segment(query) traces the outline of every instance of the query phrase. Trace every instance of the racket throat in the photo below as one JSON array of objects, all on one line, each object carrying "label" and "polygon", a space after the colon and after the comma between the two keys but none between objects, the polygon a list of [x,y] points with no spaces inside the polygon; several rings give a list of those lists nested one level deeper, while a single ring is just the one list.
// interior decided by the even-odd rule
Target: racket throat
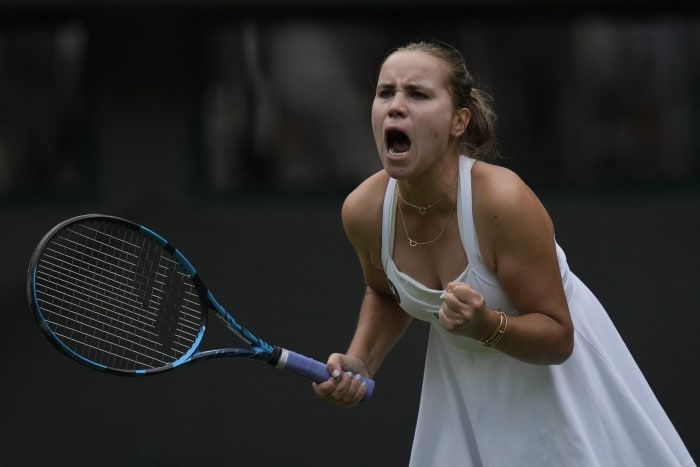
[{"label": "racket throat", "polygon": [[274,346],[271,355],[267,362],[272,366],[280,369],[285,368],[289,353],[286,349],[284,349],[278,346]]}]

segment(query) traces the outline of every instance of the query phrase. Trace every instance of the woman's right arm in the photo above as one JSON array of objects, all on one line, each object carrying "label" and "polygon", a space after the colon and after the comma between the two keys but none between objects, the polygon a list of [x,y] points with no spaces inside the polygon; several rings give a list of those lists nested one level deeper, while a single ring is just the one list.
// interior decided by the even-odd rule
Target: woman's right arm
[{"label": "woman's right arm", "polygon": [[412,318],[402,310],[392,296],[380,259],[381,239],[382,202],[386,181],[382,181],[381,175],[375,175],[362,184],[346,198],[342,211],[343,223],[347,236],[357,253],[367,287],[361,304],[359,316],[353,339],[345,354],[332,354],[328,361],[328,368],[331,373],[339,376],[313,386],[318,396],[330,402],[343,407],[350,407],[356,405],[364,394],[364,389],[358,380],[344,373],[348,371],[367,377],[373,378],[385,358],[407,329]]}]

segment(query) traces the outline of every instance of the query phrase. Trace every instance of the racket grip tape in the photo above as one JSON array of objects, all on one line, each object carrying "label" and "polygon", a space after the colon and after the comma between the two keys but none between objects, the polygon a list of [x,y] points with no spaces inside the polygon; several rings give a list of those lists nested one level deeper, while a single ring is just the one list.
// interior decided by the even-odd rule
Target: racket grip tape
[{"label": "racket grip tape", "polygon": [[[279,369],[285,369],[298,375],[306,377],[317,383],[325,382],[332,376],[327,368],[326,364],[289,350],[280,348],[281,352],[280,357],[275,367]],[[361,380],[366,384],[366,391],[361,402],[368,402],[372,396],[375,384],[374,380],[362,377]]]}]

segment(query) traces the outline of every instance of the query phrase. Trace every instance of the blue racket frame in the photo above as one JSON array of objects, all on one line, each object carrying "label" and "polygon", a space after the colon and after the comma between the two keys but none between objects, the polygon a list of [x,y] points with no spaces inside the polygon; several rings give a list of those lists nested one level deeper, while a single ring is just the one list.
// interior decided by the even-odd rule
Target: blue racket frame
[{"label": "blue racket frame", "polygon": [[[258,337],[239,323],[215,298],[200,277],[196,269],[184,255],[163,237],[151,229],[119,217],[99,214],[86,214],[65,220],[51,229],[40,241],[31,258],[27,278],[27,290],[28,300],[34,316],[44,334],[57,349],[76,361],[93,369],[112,374],[136,376],[158,374],[187,364],[214,358],[245,358],[265,362],[279,369],[284,369],[317,382],[323,382],[330,377],[326,364],[284,348],[272,345]],[[193,283],[200,298],[201,312],[200,328],[194,342],[187,352],[169,364],[157,367],[132,370],[113,368],[85,357],[68,346],[54,330],[46,317],[36,290],[38,264],[45,247],[59,232],[68,227],[80,223],[101,220],[122,224],[153,240],[171,256],[184,270]],[[207,350],[199,350],[207,328],[207,320],[211,309],[228,329],[249,346],[248,348],[222,348]],[[372,396],[374,389],[374,380],[367,378],[362,378],[367,388],[363,401],[368,401]]]}]

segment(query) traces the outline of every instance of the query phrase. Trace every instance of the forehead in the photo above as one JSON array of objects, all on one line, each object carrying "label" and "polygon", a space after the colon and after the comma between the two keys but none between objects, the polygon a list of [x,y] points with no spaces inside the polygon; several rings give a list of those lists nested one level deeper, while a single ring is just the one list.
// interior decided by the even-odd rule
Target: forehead
[{"label": "forehead", "polygon": [[447,71],[447,67],[441,60],[427,53],[420,51],[397,51],[388,56],[381,67],[379,75],[379,84],[402,83],[409,83],[414,84],[423,83],[427,84],[436,82],[443,83]]}]

